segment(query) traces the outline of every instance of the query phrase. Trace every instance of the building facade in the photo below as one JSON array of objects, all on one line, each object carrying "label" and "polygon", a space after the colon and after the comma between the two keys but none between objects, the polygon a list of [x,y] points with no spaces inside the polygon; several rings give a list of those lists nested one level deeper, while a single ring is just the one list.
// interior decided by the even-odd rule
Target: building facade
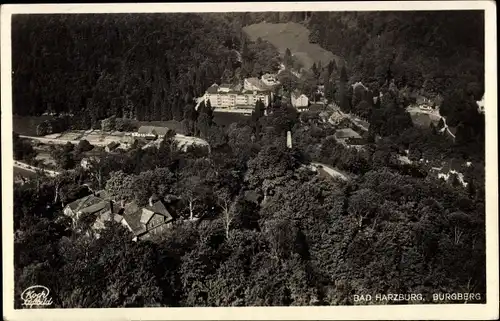
[{"label": "building facade", "polygon": [[211,107],[218,108],[234,109],[243,108],[254,107],[257,101],[261,100],[266,107],[269,106],[270,100],[270,92],[265,92],[251,91],[245,90],[237,91],[232,88],[228,90],[228,88],[224,86],[224,87],[214,84],[206,91],[203,97],[205,104],[210,100]]},{"label": "building facade", "polygon": [[262,82],[267,86],[274,86],[279,84],[280,83],[278,80],[276,75],[267,73],[268,74],[264,74],[261,78]]},{"label": "building facade", "polygon": [[298,109],[307,107],[309,105],[309,101],[307,96],[303,94],[300,94],[295,92],[291,94],[291,103],[293,107],[298,108]]}]

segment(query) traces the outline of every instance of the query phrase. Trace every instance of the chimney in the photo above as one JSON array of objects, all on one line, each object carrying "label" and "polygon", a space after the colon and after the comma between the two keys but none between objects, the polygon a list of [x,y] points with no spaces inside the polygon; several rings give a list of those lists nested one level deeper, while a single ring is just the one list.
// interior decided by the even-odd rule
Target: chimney
[{"label": "chimney", "polygon": [[149,206],[151,206],[152,208],[153,204],[153,196],[154,195],[150,196],[149,201]]},{"label": "chimney", "polygon": [[287,148],[291,149],[292,147],[292,141],[291,132],[289,131],[287,131]]}]

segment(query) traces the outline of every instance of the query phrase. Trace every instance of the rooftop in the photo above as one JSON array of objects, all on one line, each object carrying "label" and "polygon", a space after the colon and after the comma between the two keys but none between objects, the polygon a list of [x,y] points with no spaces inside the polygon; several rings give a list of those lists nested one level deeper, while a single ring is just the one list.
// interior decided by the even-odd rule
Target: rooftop
[{"label": "rooftop", "polygon": [[75,201],[67,205],[73,212],[77,212],[85,208],[93,205],[103,201],[103,199],[94,195],[90,195],[86,196]]},{"label": "rooftop", "polygon": [[140,126],[138,130],[138,133],[145,134],[155,134],[159,136],[163,136],[166,135],[169,129],[168,127],[156,126]]},{"label": "rooftop", "polygon": [[216,84],[214,84],[208,88],[206,92],[209,93],[217,93],[219,88],[220,87]]},{"label": "rooftop", "polygon": [[342,129],[338,129],[335,133],[335,137],[338,138],[362,138],[359,134],[352,129],[350,128],[344,128]]},{"label": "rooftop", "polygon": [[255,77],[250,77],[252,78],[245,78],[245,82],[246,82],[258,88],[263,90],[267,90],[268,88],[261,80]]}]

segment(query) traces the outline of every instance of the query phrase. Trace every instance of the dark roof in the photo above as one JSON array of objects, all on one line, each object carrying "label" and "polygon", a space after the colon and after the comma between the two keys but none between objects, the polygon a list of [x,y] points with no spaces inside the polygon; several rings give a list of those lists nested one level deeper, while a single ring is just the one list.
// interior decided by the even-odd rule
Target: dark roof
[{"label": "dark roof", "polygon": [[109,210],[111,209],[110,202],[105,200],[101,200],[100,202],[84,208],[80,209],[80,212],[83,213],[88,214],[92,214],[105,210]]},{"label": "dark roof", "polygon": [[220,88],[223,87],[227,88],[231,88],[233,86],[230,84],[222,84],[218,87]]},{"label": "dark roof", "polygon": [[338,129],[334,134],[336,138],[361,138],[361,136],[351,128],[344,128],[342,129]]},{"label": "dark roof", "polygon": [[73,212],[77,212],[84,208],[85,208],[98,203],[102,201],[102,199],[93,195],[88,195],[73,202],[67,205]]},{"label": "dark roof", "polygon": [[126,204],[123,216],[124,219],[132,230],[132,231],[135,235],[139,235],[147,231],[144,225],[140,222],[142,214],[142,208],[141,208],[134,202],[130,202],[132,203]]},{"label": "dark roof", "polygon": [[165,206],[162,201],[157,201],[153,203],[153,206],[147,206],[146,209],[148,209],[156,213],[160,214],[164,216],[168,219],[172,219],[172,216]]},{"label": "dark roof", "polygon": [[146,225],[149,221],[155,214],[159,214],[165,217],[167,221],[172,219],[172,216],[161,201],[153,202],[153,206],[148,206],[141,209],[134,201],[126,205],[124,210],[123,217],[131,229],[133,233],[137,236],[147,232]]},{"label": "dark roof", "polygon": [[112,148],[114,148],[120,145],[118,142],[114,141],[112,142],[110,142],[107,146],[107,147]]},{"label": "dark roof", "polygon": [[205,91],[208,93],[217,93],[218,91],[219,86],[215,84],[211,86]]}]

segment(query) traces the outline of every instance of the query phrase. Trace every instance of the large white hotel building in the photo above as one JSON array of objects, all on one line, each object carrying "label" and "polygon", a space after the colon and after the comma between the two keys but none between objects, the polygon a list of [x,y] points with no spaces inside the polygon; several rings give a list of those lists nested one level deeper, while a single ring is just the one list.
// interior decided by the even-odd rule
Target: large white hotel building
[{"label": "large white hotel building", "polygon": [[220,85],[214,84],[207,89],[202,99],[206,103],[210,100],[211,107],[230,110],[233,109],[253,109],[257,101],[260,99],[267,108],[269,106],[272,95],[272,87],[267,85],[259,79],[255,78],[246,78],[242,89],[240,85],[234,85],[222,84]]}]

